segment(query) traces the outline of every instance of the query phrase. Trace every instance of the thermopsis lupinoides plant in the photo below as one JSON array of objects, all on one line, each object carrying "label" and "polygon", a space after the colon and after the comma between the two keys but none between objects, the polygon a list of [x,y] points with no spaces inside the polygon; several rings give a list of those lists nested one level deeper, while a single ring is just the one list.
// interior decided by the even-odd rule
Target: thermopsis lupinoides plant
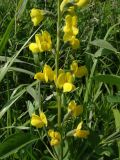
[{"label": "thermopsis lupinoides plant", "polygon": [[[71,50],[77,50],[80,46],[80,41],[78,35],[79,31],[78,26],[78,17],[76,11],[88,5],[88,0],[64,0],[62,1],[58,0],[57,5],[58,3],[58,7],[57,30],[57,34],[56,32],[57,37],[56,48],[53,48],[53,44],[51,36],[51,33],[45,30],[41,30],[41,33],[37,33],[35,36],[35,41],[29,44],[29,50],[35,55],[39,54],[43,54],[43,52],[49,52],[48,55],[51,54],[53,49],[55,50],[55,66],[54,70],[49,64],[44,64],[43,69],[35,74],[34,78],[42,83],[46,83],[54,85],[56,96],[56,100],[58,111],[58,118],[57,127],[49,125],[49,123],[46,115],[43,111],[43,107],[39,107],[39,115],[33,113],[31,117],[31,125],[37,128],[43,129],[43,130],[48,138],[49,143],[54,149],[51,155],[54,159],[58,159],[62,160],[66,157],[64,153],[64,147],[66,139],[70,136],[75,138],[75,139],[79,138],[83,139],[84,137],[85,139],[90,135],[89,129],[84,129],[84,124],[81,116],[83,113],[84,108],[82,104],[78,104],[74,99],[70,99],[67,107],[67,111],[64,116],[61,113],[62,108],[61,97],[66,94],[69,94],[69,92],[73,92],[74,95],[77,86],[74,85],[76,78],[78,79],[88,75],[88,71],[86,66],[79,66],[77,60],[74,60],[67,71],[63,68],[59,68],[59,58],[61,54],[61,41],[70,46]],[[31,19],[34,26],[38,26],[47,16],[47,12],[43,10],[39,9],[33,8],[30,13]],[[64,128],[64,123],[68,123],[66,122],[77,118],[79,119],[79,123],[74,126],[66,132]],[[65,20],[63,28],[61,28],[61,22],[62,24],[61,17],[63,16]],[[63,38],[61,37],[61,33],[63,33]]]}]

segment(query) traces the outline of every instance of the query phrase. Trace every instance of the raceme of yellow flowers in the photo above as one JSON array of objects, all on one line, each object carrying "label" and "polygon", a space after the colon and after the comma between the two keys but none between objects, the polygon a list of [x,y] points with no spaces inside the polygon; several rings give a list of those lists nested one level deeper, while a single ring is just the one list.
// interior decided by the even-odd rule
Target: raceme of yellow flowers
[{"label": "raceme of yellow flowers", "polygon": [[[70,92],[74,90],[76,88],[74,84],[75,78],[82,78],[82,77],[87,75],[88,73],[86,66],[78,66],[78,63],[75,59],[70,66],[70,70],[66,72],[62,69],[59,69],[58,76],[56,76],[56,72],[49,65],[45,64],[43,68],[43,72],[39,72],[35,74],[34,79],[42,81],[46,83],[51,83],[55,85],[60,91],[66,92]],[[63,0],[60,6],[61,14],[65,11],[67,11],[67,15],[65,15],[65,24],[63,28],[64,35],[63,38],[64,43],[69,42],[69,43],[73,49],[78,49],[80,45],[80,41],[79,40],[76,36],[78,35],[79,31],[77,24],[78,18],[76,14],[75,13],[75,9],[79,7],[84,7],[90,1],[88,0]],[[41,33],[35,35],[35,42],[30,43],[29,45],[29,49],[33,54],[38,53],[46,52],[48,51],[52,51],[52,44],[51,35],[46,31],[41,31]],[[45,114],[41,110],[39,115],[33,114],[32,113],[31,120],[31,125],[37,128],[47,127],[48,126],[48,122]],[[30,13],[31,19],[33,23],[34,26],[38,26],[44,19],[46,12],[43,10],[33,8]],[[71,100],[68,105],[68,112],[71,116],[76,117],[82,114],[83,112],[83,106],[76,103],[75,100]],[[51,129],[48,131],[48,135],[50,138],[50,143],[52,147],[61,143],[61,136],[59,132]],[[85,138],[89,135],[89,131],[87,130],[82,130],[82,128],[83,122],[80,122],[77,127],[74,131],[73,135],[74,137]]]},{"label": "raceme of yellow flowers", "polygon": [[[62,10],[63,12],[65,6],[66,6],[68,13],[65,17],[65,26],[63,28],[64,34],[63,38],[64,42],[69,42],[73,49],[75,49],[79,48],[80,44],[80,42],[78,38],[76,38],[76,34],[77,35],[79,31],[77,27],[77,17],[75,13],[75,7],[81,7],[85,6],[88,2],[88,0],[72,0],[74,1],[68,0],[63,0],[60,7],[62,13]],[[71,6],[67,8],[67,4],[71,4]]]},{"label": "raceme of yellow flowers", "polygon": [[69,42],[71,45],[73,49],[75,49],[79,48],[80,44],[79,40],[76,38],[76,34],[77,35],[79,31],[77,27],[77,16],[76,15],[72,16],[70,15],[66,15],[65,19],[65,23],[66,23],[64,27],[63,28],[64,34],[63,38],[64,42]]},{"label": "raceme of yellow flowers", "polygon": [[83,78],[82,77],[87,75],[88,72],[86,66],[84,66],[78,67],[78,65],[77,61],[73,61],[70,67],[71,67],[71,70],[68,72],[64,72],[64,70],[60,69],[59,68],[59,73],[57,78],[55,72],[55,70],[54,72],[50,66],[45,64],[43,70],[43,72],[39,72],[35,74],[34,79],[35,79],[46,82],[46,83],[49,82],[55,81],[54,82],[57,88],[62,89],[63,89],[63,92],[70,92],[74,90],[76,88],[74,84],[73,83],[75,79],[75,77],[79,78]]}]

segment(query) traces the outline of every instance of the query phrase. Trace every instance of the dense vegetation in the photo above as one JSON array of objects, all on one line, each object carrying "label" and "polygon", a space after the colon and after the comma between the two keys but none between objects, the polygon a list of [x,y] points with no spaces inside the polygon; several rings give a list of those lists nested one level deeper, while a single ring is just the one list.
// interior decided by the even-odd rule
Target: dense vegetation
[{"label": "dense vegetation", "polygon": [[[63,43],[63,27],[65,24],[65,15],[61,15],[60,34],[60,45],[59,68],[63,68],[65,72],[69,71],[70,65],[76,59],[79,66],[86,66],[88,74],[80,78],[76,78],[74,84],[77,87],[71,93],[63,93],[61,90],[56,92],[56,86],[52,83],[44,83],[34,79],[35,73],[43,70],[44,64],[50,65],[54,71],[56,68],[55,59],[57,35],[57,1],[53,0],[0,0],[0,101],[1,99],[0,108],[0,159],[14,159],[27,160],[31,159],[36,160],[49,160],[56,159],[61,160],[59,157],[60,146],[50,146],[50,139],[47,134],[49,129],[53,129],[63,134],[62,148],[64,160],[120,160],[120,115],[119,111],[120,95],[120,0],[91,0],[88,5],[75,11],[78,18],[78,22],[77,26],[79,30],[77,37],[80,41],[80,47],[76,49],[72,49],[69,43]],[[52,49],[51,53],[46,51],[38,54],[32,53],[29,49],[29,44],[35,41],[35,34],[45,30],[49,32],[51,36],[53,49]],[[40,105],[48,120],[48,127],[38,128],[31,125],[31,118],[34,111],[38,116]],[[29,14],[32,8],[37,8],[49,11],[40,25],[34,27]],[[75,100],[77,104],[81,104],[83,107],[83,112],[80,116],[72,117],[67,117],[67,107],[70,100]],[[83,127],[85,130],[89,130],[89,135],[84,138],[78,138],[71,135],[81,120],[83,123]],[[57,125],[58,113],[58,103],[55,96],[59,91],[61,104],[61,120],[68,118],[62,122],[62,130],[61,125]]]}]

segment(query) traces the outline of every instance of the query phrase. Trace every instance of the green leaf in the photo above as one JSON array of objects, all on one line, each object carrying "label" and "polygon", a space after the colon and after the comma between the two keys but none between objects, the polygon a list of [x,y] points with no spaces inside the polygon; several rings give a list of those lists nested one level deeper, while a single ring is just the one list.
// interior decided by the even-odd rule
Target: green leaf
[{"label": "green leaf", "polygon": [[112,85],[116,85],[116,86],[120,87],[120,76],[112,75],[96,75],[98,76],[94,76],[93,79],[94,79],[101,82],[107,83]]},{"label": "green leaf", "polygon": [[[118,109],[113,109],[113,112],[115,120],[116,130],[118,130],[119,129],[120,131],[120,113]],[[119,159],[120,157],[120,140],[117,141],[119,153]]]},{"label": "green leaf", "polygon": [[[11,99],[5,105],[2,110],[0,111],[0,120],[2,117],[12,105],[25,93],[27,88],[31,87],[37,84],[39,81],[36,81],[34,82],[27,87],[22,89],[22,90],[17,93],[17,94],[15,94],[15,95],[14,94],[11,96]],[[19,87],[18,88],[19,89]],[[13,96],[14,95],[14,96]]]},{"label": "green leaf", "polygon": [[113,112],[115,120],[116,129],[120,129],[120,113],[118,109],[113,109]]},{"label": "green leaf", "polygon": [[42,26],[43,25],[39,26],[38,28],[31,36],[23,45],[18,52],[15,53],[17,54],[15,54],[9,59],[8,60],[2,68],[1,67],[0,74],[0,82],[1,82],[8,71],[11,66],[19,55],[24,48],[30,40],[35,34],[36,32],[37,34],[37,32]]},{"label": "green leaf", "polygon": [[114,52],[117,52],[116,48],[113,47],[110,43],[105,40],[99,39],[92,41],[91,44],[97,46],[101,48],[104,48],[110,50]]},{"label": "green leaf", "polygon": [[2,54],[2,53],[9,38],[9,36],[11,32],[12,28],[13,30],[14,19],[14,17],[10,22],[2,38],[0,42],[0,54]]},{"label": "green leaf", "polygon": [[[0,53],[1,55],[8,41],[10,34],[13,29],[13,26],[15,22],[15,17],[13,17],[9,24],[8,25],[8,26],[0,42]],[[24,11],[28,0],[20,0],[17,8],[18,10],[17,14],[17,18],[21,18],[20,17]]]},{"label": "green leaf", "polygon": [[19,19],[23,13],[26,7],[28,0],[20,0],[18,4],[17,11],[17,19]]},{"label": "green leaf", "polygon": [[0,112],[0,120],[2,117],[13,104],[24,94],[26,90],[25,89],[21,91],[7,102],[3,108]]},{"label": "green leaf", "polygon": [[0,144],[0,159],[3,159],[9,156],[14,153],[15,153],[22,148],[29,144],[38,140],[39,138],[30,134],[31,133],[16,133],[18,134],[14,134],[8,137],[4,142]]},{"label": "green leaf", "polygon": [[8,71],[14,71],[19,72],[30,75],[30,76],[34,77],[35,73],[32,72],[28,70],[20,68],[14,67],[10,67]]},{"label": "green leaf", "polygon": [[107,97],[107,101],[111,103],[120,103],[120,95],[112,96],[114,95],[110,95]]},{"label": "green leaf", "polygon": [[31,101],[30,102],[28,99],[27,104],[28,111],[30,118],[32,115],[35,111],[35,109]]}]

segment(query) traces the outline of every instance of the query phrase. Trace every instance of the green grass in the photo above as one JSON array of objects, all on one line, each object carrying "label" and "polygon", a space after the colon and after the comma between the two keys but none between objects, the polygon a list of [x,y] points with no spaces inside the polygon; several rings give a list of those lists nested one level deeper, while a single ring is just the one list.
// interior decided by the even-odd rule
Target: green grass
[{"label": "green grass", "polygon": [[[39,82],[34,80],[34,75],[37,71],[41,71],[45,63],[46,63],[55,68],[55,57],[54,59],[55,49],[52,54],[48,53],[43,53],[38,55],[39,63],[35,63],[35,58],[29,50],[28,47],[29,43],[34,41],[34,35],[41,32],[41,30],[48,30],[52,37],[53,47],[56,48],[56,32],[57,2],[52,0],[45,1],[35,0],[10,0],[1,0],[0,3],[0,101],[0,158],[14,160],[27,160],[31,159],[35,160],[39,159],[44,160],[50,160],[51,154],[56,155],[57,149],[50,146],[46,131],[51,128],[57,129],[57,107],[55,95],[55,86],[52,84],[42,83],[39,87]],[[64,22],[64,16],[62,16],[61,37],[61,53],[59,61],[60,67],[68,71],[70,65],[74,59],[78,59],[79,65],[86,65],[88,69],[88,76],[81,79],[76,79],[75,84],[77,87],[75,91],[71,93],[62,95],[62,120],[67,111],[67,105],[70,100],[73,99],[79,104],[83,104],[84,110],[83,115],[75,119],[71,118],[63,124],[64,135],[75,128],[81,119],[82,119],[85,125],[85,129],[89,129],[91,135],[86,139],[76,139],[72,137],[67,137],[64,141],[63,150],[64,160],[116,160],[120,158],[120,137],[119,126],[120,94],[119,90],[120,68],[120,19],[120,10],[118,6],[120,6],[119,0],[92,0],[90,4],[85,8],[81,10],[77,10],[79,31],[80,47],[77,51],[71,49],[69,45],[63,43],[62,38],[63,34],[62,29]],[[47,116],[49,125],[47,129],[37,129],[31,126],[30,121],[31,115],[35,110],[37,114],[40,103],[42,103],[42,107]],[[30,16],[30,10],[34,7],[47,10],[53,13],[55,16],[48,16],[40,27],[33,27]]]}]

